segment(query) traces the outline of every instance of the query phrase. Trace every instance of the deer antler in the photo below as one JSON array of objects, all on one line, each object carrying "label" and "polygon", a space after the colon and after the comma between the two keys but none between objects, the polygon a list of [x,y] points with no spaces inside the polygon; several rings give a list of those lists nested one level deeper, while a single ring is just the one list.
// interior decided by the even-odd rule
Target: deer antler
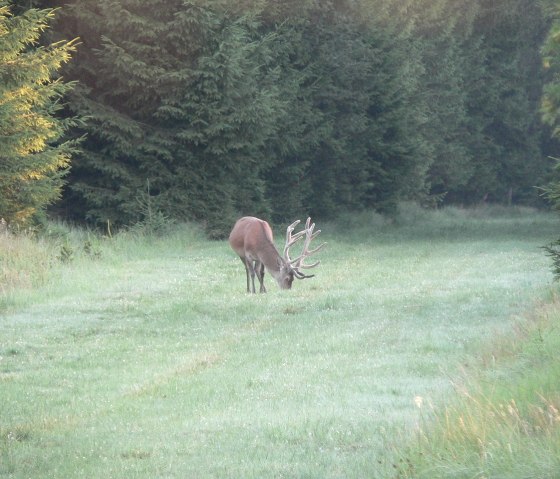
[{"label": "deer antler", "polygon": [[[321,230],[314,231],[315,223],[311,223],[311,219],[309,216],[306,222],[305,229],[292,236],[292,232],[300,221],[298,220],[290,225],[287,229],[286,245],[284,249],[284,259],[293,267],[295,275],[300,279],[312,277],[314,275],[305,275],[299,271],[301,269],[309,269],[317,266],[320,262],[320,261],[307,265],[303,263],[305,259],[322,249],[326,243],[323,243],[310,251],[309,246],[312,240],[320,234]],[[289,256],[289,248],[305,236],[305,240],[301,254],[296,258],[292,260]]]},{"label": "deer antler", "polygon": [[283,255],[286,262],[290,263],[291,261],[289,257],[289,248],[295,244],[301,238],[302,238],[306,231],[301,231],[292,237],[292,233],[297,225],[300,223],[300,220],[297,220],[291,224],[287,229],[286,236],[286,243],[284,249]]}]

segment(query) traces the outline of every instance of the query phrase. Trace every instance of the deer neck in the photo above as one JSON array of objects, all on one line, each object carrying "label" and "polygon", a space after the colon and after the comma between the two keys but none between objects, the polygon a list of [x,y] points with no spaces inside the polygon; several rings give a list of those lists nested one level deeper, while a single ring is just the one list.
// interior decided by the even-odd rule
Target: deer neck
[{"label": "deer neck", "polygon": [[281,268],[285,265],[285,261],[280,255],[278,251],[272,242],[267,241],[259,257],[260,260],[272,276],[276,279],[281,275]]}]

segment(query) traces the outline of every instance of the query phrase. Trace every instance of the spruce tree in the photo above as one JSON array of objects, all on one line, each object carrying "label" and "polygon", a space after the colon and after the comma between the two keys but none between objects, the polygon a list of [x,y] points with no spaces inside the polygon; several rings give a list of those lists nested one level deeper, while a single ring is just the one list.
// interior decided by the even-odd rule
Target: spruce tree
[{"label": "spruce tree", "polygon": [[542,129],[539,124],[539,103],[542,84],[541,64],[538,60],[538,51],[544,37],[545,25],[544,18],[540,4],[531,0],[479,0],[480,10],[474,22],[473,37],[479,44],[477,57],[473,57],[465,85],[468,93],[470,131],[476,132],[467,144],[473,159],[474,172],[467,185],[457,191],[457,198],[467,203],[482,200],[504,203],[535,203],[538,199],[537,185],[541,184],[549,168],[548,161],[542,150]]},{"label": "spruce tree", "polygon": [[61,141],[62,137],[73,121],[58,119],[57,114],[62,108],[62,99],[72,86],[58,78],[58,73],[63,63],[68,61],[74,49],[74,42],[63,41],[45,46],[38,46],[39,38],[54,16],[53,10],[30,9],[19,15],[13,17],[7,4],[3,1],[0,5],[0,214],[8,223],[26,224],[59,198],[74,147],[74,143]]},{"label": "spruce tree", "polygon": [[[544,67],[547,73],[547,81],[544,87],[541,102],[541,111],[543,121],[552,127],[552,136],[560,138],[560,1],[556,0],[546,0],[548,16],[551,20],[551,24],[542,48],[542,58]],[[560,194],[558,198],[560,201]]]},{"label": "spruce tree", "polygon": [[428,180],[429,184],[428,197],[423,200],[432,206],[449,199],[448,194],[467,184],[473,174],[472,159],[465,141],[468,131],[468,101],[466,87],[466,73],[471,66],[469,59],[477,54],[477,44],[469,41],[471,36],[473,18],[478,10],[476,2],[469,0],[448,0],[435,2],[430,0],[416,2],[412,7],[414,22],[411,33],[421,60],[421,66],[418,87],[424,102],[422,107],[426,120],[422,127],[422,135],[426,144],[426,153],[429,158]]},{"label": "spruce tree", "polygon": [[307,19],[287,19],[283,24],[286,31],[276,31],[281,47],[276,50],[282,75],[281,84],[286,87],[281,97],[289,102],[284,127],[270,144],[276,160],[268,175],[268,191],[273,199],[272,203],[283,207],[277,214],[294,215],[296,211],[309,211],[322,217],[333,216],[352,209],[371,208],[386,211],[394,208],[399,199],[416,194],[424,189],[426,164],[423,143],[418,131],[422,120],[415,97],[416,78],[414,74],[418,64],[414,58],[406,56],[411,45],[406,38],[392,35],[391,31],[378,24],[364,25],[362,17],[352,10],[353,2],[339,2],[336,6],[329,4],[319,5],[309,10]]},{"label": "spruce tree", "polygon": [[140,204],[147,202],[170,218],[203,221],[212,236],[224,235],[238,214],[268,215],[275,221],[306,215],[334,216],[349,209],[370,208],[390,212],[402,198],[423,198],[430,193],[454,203],[475,203],[484,198],[495,201],[528,201],[544,167],[535,115],[540,79],[533,59],[542,24],[538,5],[528,0],[491,2],[486,0],[340,0],[334,2],[246,0],[101,0],[97,2],[75,0],[64,28],[83,38],[83,46],[69,72],[81,82],[72,99],[72,110],[88,117],[84,153],[74,160],[66,206],[78,218],[125,223],[143,219]]},{"label": "spruce tree", "polygon": [[89,116],[84,153],[76,159],[72,175],[72,192],[67,203],[76,205],[95,221],[129,223],[139,219],[138,196],[149,180],[152,204],[173,219],[204,221],[211,236],[220,236],[227,232],[238,214],[266,212],[269,208],[265,199],[262,172],[268,166],[261,150],[275,125],[276,111],[280,110],[277,90],[269,75],[269,38],[258,33],[259,24],[249,15],[234,17],[201,2],[151,0],[141,4],[134,0],[104,1],[92,5],[88,2],[77,2],[72,9],[72,22],[84,36],[83,62],[71,72],[84,86],[76,92],[72,105],[78,113]]},{"label": "spruce tree", "polygon": [[[556,0],[547,0],[546,5],[551,24],[542,49],[543,64],[547,73],[547,82],[543,91],[541,109],[543,121],[551,127],[551,135],[556,139],[560,138],[560,2]],[[551,179],[543,188],[544,194],[555,210],[560,212],[560,158],[556,157],[556,165]],[[556,281],[560,280],[560,239],[544,247],[547,254],[552,260],[552,270]]]}]

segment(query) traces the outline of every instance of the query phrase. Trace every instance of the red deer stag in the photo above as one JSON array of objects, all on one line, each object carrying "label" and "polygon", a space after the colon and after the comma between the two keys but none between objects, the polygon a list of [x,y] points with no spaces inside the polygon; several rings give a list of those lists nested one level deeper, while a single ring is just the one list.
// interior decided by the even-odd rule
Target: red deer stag
[{"label": "red deer stag", "polygon": [[[260,293],[267,292],[264,283],[264,273],[265,267],[276,280],[282,289],[290,289],[294,278],[303,279],[312,277],[315,275],[305,275],[300,270],[312,268],[318,265],[320,261],[308,265],[304,264],[304,259],[319,251],[326,243],[311,250],[309,248],[310,243],[322,230],[314,231],[315,224],[308,218],[304,230],[292,235],[295,228],[301,221],[296,221],[287,228],[285,249],[281,257],[273,242],[273,234],[270,226],[266,221],[253,217],[242,217],[236,222],[229,236],[229,243],[234,251],[238,254],[246,269],[247,285],[247,292],[255,293],[254,276],[256,275],[260,283]],[[305,236],[302,253],[296,259],[291,259],[289,255],[289,248]]]}]

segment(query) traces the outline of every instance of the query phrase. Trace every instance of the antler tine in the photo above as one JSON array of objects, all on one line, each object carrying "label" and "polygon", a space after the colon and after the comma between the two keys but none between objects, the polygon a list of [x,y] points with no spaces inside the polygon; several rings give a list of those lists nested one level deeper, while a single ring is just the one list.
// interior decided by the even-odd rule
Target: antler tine
[{"label": "antler tine", "polygon": [[296,233],[296,235],[292,236],[292,233],[297,225],[300,223],[300,220],[296,220],[295,222],[290,225],[287,229],[287,233],[286,244],[290,243],[290,246],[300,239],[305,234],[305,230],[299,231],[301,232]]},{"label": "antler tine", "polygon": [[299,220],[297,220],[292,223],[292,224],[288,226],[287,231],[287,232],[291,233],[295,228],[301,221]]},{"label": "antler tine", "polygon": [[327,243],[325,242],[320,245],[312,250],[308,250],[306,255],[305,255],[300,259],[302,260],[298,266],[298,268],[303,269],[308,269],[316,267],[321,261],[319,260],[314,263],[308,265],[304,264],[303,263],[303,259],[312,255],[321,250]]}]

